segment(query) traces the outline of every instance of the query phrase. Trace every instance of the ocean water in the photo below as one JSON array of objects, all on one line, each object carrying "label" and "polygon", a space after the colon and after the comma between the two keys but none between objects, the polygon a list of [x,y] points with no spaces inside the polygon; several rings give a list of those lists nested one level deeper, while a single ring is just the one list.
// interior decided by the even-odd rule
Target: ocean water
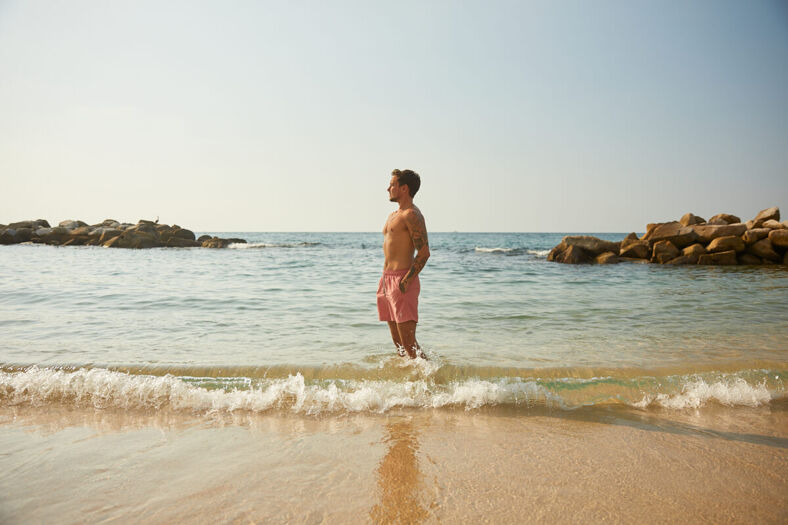
[{"label": "ocean water", "polygon": [[[546,254],[565,234],[511,233],[431,233],[431,258],[421,275],[420,320],[417,337],[430,359],[412,361],[396,356],[386,325],[377,320],[375,295],[383,261],[380,233],[230,233],[250,241],[224,250],[192,249],[115,250],[98,247],[0,246],[0,405],[61,404],[105,408],[184,411],[194,413],[249,411],[327,415],[407,409],[476,410],[497,405],[526,414],[534,406],[566,411],[593,405],[636,407],[643,410],[679,410],[712,406],[763,407],[786,398],[788,365],[788,270],[784,267],[673,267],[654,265],[571,266],[546,262]],[[623,234],[596,234],[611,240],[623,239]]]}]

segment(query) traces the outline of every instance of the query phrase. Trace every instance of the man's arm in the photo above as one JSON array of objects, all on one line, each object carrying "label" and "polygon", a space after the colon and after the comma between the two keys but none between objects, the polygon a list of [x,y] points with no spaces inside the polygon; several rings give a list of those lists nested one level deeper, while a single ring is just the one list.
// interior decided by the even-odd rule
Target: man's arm
[{"label": "man's arm", "polygon": [[406,275],[400,282],[399,286],[401,291],[405,293],[412,278],[417,275],[422,270],[430,256],[426,227],[423,215],[418,210],[409,210],[404,218],[412,241],[416,251],[416,255],[414,261]]}]

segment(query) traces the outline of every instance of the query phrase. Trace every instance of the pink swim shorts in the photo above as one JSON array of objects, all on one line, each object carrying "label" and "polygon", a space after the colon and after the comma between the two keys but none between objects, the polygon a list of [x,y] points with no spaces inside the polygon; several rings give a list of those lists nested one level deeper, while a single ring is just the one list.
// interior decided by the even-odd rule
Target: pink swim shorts
[{"label": "pink swim shorts", "polygon": [[418,275],[412,278],[405,294],[402,293],[399,288],[400,281],[407,274],[408,269],[384,271],[380,281],[377,293],[377,302],[380,321],[393,321],[399,323],[410,321],[418,321],[418,298],[420,290],[420,284]]}]

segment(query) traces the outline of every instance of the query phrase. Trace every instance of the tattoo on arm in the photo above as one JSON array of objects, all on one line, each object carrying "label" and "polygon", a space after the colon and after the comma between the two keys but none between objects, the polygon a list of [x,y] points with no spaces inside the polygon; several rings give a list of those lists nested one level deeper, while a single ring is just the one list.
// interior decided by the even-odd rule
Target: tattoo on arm
[{"label": "tattoo on arm", "polygon": [[413,263],[406,275],[404,279],[409,279],[418,274],[424,267],[430,255],[428,241],[428,237],[425,222],[423,217],[419,212],[409,214],[406,218],[406,223],[413,243],[417,253]]}]

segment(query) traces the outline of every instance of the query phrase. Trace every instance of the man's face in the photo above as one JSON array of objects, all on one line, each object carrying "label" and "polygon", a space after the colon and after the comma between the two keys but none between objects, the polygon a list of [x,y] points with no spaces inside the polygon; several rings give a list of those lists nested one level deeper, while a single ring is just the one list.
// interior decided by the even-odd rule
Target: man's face
[{"label": "man's face", "polygon": [[401,187],[396,176],[392,176],[388,187],[389,199],[392,202],[398,202],[401,192]]}]

